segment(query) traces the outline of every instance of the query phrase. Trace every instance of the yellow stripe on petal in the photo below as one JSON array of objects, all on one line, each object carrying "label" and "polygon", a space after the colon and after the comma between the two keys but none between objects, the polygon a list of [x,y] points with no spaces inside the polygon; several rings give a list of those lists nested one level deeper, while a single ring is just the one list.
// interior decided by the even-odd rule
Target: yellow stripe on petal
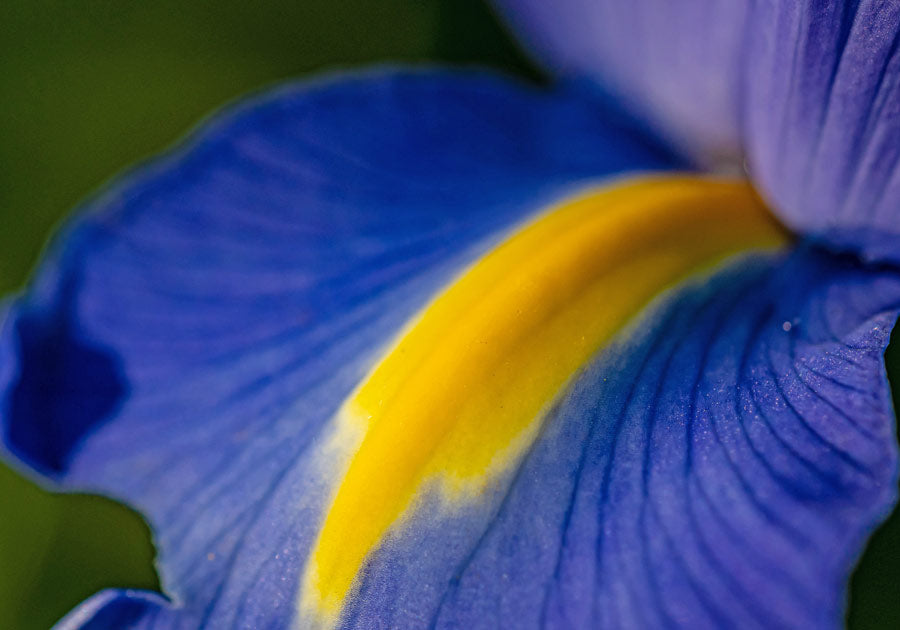
[{"label": "yellow stripe on petal", "polygon": [[565,201],[523,227],[472,266],[427,306],[342,407],[339,420],[358,431],[357,449],[337,487],[307,567],[301,602],[303,614],[327,626],[335,623],[367,558],[410,511],[426,486],[439,491],[446,505],[474,499],[485,484],[513,466],[536,434],[542,414],[575,373],[658,294],[690,276],[709,269],[727,257],[749,249],[772,249],[784,244],[787,237],[745,182],[687,177],[653,177],[592,190]]}]

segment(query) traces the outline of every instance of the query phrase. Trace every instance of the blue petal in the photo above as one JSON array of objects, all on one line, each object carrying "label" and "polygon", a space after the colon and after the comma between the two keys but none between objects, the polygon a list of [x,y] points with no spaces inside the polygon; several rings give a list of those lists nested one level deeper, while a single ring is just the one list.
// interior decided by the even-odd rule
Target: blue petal
[{"label": "blue petal", "polygon": [[509,485],[467,513],[448,516],[426,504],[411,524],[375,554],[344,627],[360,628],[821,628],[842,626],[847,575],[867,535],[892,506],[897,490],[897,452],[890,393],[884,372],[883,353],[900,306],[900,274],[895,271],[869,271],[848,260],[838,260],[810,251],[798,251],[784,258],[755,257],[669,296],[586,370],[552,412],[542,434]]},{"label": "blue petal", "polygon": [[65,488],[102,491],[136,506],[148,516],[159,546],[161,579],[175,607],[127,594],[103,594],[70,622],[93,628],[126,614],[154,627],[285,626],[293,614],[298,571],[329,489],[304,455],[318,446],[321,430],[386,342],[441,284],[500,238],[503,230],[575,187],[612,173],[669,167],[671,160],[636,141],[627,123],[585,104],[474,73],[385,73],[284,89],[214,119],[182,150],[125,178],[65,229],[25,295],[15,303],[0,332],[0,412],[6,449]]},{"label": "blue petal", "polygon": [[54,625],[55,630],[102,630],[144,627],[153,623],[153,619],[165,604],[165,600],[157,594],[139,591],[108,589],[99,593]]},{"label": "blue petal", "polygon": [[621,97],[655,125],[662,134],[707,164],[745,159],[750,173],[782,219],[795,229],[825,242],[876,259],[900,260],[900,112],[900,4],[870,1],[734,2],[641,0],[625,4],[611,0],[567,0],[551,3],[534,0],[494,0],[529,45],[545,59],[550,68],[566,76],[590,76]]}]

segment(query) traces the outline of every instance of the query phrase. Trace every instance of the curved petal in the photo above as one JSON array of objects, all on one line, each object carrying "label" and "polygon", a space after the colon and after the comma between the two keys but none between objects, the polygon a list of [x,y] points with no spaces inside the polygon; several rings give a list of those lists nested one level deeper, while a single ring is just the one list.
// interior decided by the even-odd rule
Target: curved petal
[{"label": "curved petal", "polygon": [[101,491],[132,503],[148,516],[157,539],[162,580],[178,612],[144,603],[127,608],[128,593],[107,598],[130,611],[153,610],[153,622],[194,628],[208,624],[283,625],[293,614],[297,574],[329,487],[307,454],[322,451],[322,429],[383,345],[442,283],[491,245],[503,231],[575,186],[618,172],[667,167],[671,160],[634,141],[625,123],[590,106],[478,74],[384,73],[285,89],[212,120],[184,150],[125,179],[68,226],[2,328],[0,384],[4,441],[11,453],[64,487]]},{"label": "curved petal", "polygon": [[166,605],[165,600],[157,594],[140,591],[107,589],[96,594],[53,626],[55,630],[103,630],[146,627],[153,623],[155,618]]},{"label": "curved petal", "polygon": [[761,26],[749,30],[745,73],[744,136],[751,173],[789,225],[829,244],[859,252],[869,259],[900,260],[900,55],[900,3],[866,0],[838,3],[807,0],[788,10],[770,3],[760,3],[753,21]]},{"label": "curved petal", "polygon": [[666,297],[586,369],[544,421],[544,430],[510,480],[467,509],[448,512],[436,500],[428,501],[374,553],[341,628],[753,628],[842,627],[847,576],[866,536],[890,508],[896,496],[897,452],[890,396],[882,356],[900,306],[900,272],[864,270],[854,263],[803,250],[782,257],[751,257],[703,282],[695,282]]},{"label": "curved petal", "polygon": [[794,229],[833,245],[863,253],[868,259],[900,259],[900,104],[900,4],[874,0],[765,2],[694,0],[674,3],[663,0],[642,0],[625,4],[611,0],[567,0],[551,3],[534,0],[495,0],[503,13],[552,69],[566,76],[586,76],[597,79],[653,123],[662,134],[712,167],[723,158],[738,163],[742,155],[751,174],[779,214]]}]

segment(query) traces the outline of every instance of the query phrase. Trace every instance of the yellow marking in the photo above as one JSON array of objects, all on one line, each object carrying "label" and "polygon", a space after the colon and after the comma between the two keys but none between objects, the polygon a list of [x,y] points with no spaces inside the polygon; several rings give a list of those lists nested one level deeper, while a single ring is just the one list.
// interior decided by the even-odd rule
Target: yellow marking
[{"label": "yellow marking", "polygon": [[441,490],[447,504],[476,496],[486,483],[513,465],[536,434],[542,412],[577,371],[659,293],[743,250],[780,247],[788,238],[745,182],[673,176],[639,179],[587,192],[567,201],[529,223],[472,266],[425,309],[347,401],[339,415],[359,429],[360,443],[336,492],[307,567],[301,605],[305,615],[313,615],[324,626],[334,625],[367,557],[414,507],[426,483]]}]

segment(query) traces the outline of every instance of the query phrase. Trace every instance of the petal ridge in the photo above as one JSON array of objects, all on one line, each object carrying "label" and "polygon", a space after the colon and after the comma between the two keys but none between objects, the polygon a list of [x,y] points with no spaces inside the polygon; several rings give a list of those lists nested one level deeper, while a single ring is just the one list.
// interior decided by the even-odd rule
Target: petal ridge
[{"label": "petal ridge", "polygon": [[[487,628],[514,617],[522,628],[625,627],[838,627],[842,622],[846,578],[867,536],[896,500],[897,459],[893,408],[884,373],[883,352],[900,307],[900,279],[893,268],[875,275],[855,263],[803,248],[786,256],[749,258],[703,282],[677,290],[614,348],[600,356],[565,396],[509,485],[496,496],[496,516],[486,517],[476,511],[442,519],[423,506],[416,528],[390,541],[371,564],[365,589],[343,628],[363,628],[383,617],[400,626],[443,628]],[[836,379],[868,386],[866,399],[854,404],[855,393],[830,385],[812,393],[795,379],[791,365],[813,362]],[[876,442],[839,417],[839,408],[880,437]],[[414,549],[449,549],[428,560],[415,555]],[[847,317],[841,306],[853,302],[858,313]],[[865,467],[850,465],[843,451]],[[813,430],[834,447],[811,437]]]}]

